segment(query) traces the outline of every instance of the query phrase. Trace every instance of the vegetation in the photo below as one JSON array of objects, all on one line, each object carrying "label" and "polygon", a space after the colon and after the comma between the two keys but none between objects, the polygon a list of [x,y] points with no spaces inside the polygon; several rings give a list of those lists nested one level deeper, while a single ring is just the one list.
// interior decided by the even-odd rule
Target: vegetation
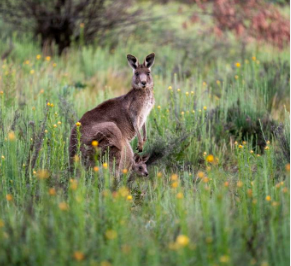
[{"label": "vegetation", "polygon": [[[120,40],[113,47],[110,38],[108,44],[84,46],[81,40],[73,41],[70,50],[61,57],[43,54],[38,43],[21,34],[1,32],[0,55],[6,53],[12,41],[13,48],[1,63],[0,72],[0,265],[205,265],[286,265],[290,258],[290,205],[289,176],[290,166],[289,51],[254,42],[243,47],[231,34],[223,40],[210,36],[197,37],[202,28],[195,24],[184,28],[183,23],[187,17],[184,12],[176,12],[189,6],[170,3],[166,8],[177,15],[172,19],[161,16],[165,7],[156,4],[151,7],[153,15],[161,19],[132,30],[128,35],[114,37]],[[125,170],[121,183],[116,185],[106,163],[96,162],[96,167],[87,172],[80,162],[80,155],[76,157],[74,174],[68,172],[68,142],[71,128],[85,112],[105,100],[129,91],[132,72],[127,65],[126,54],[130,53],[140,58],[151,52],[156,52],[156,61],[153,67],[156,103],[147,122],[148,136],[144,154],[151,154],[148,167],[149,178],[136,180],[129,189],[126,183],[129,173]],[[136,138],[132,143],[133,149],[137,145]],[[146,10],[149,4],[145,3],[141,7]],[[204,23],[212,23],[206,17]]]}]

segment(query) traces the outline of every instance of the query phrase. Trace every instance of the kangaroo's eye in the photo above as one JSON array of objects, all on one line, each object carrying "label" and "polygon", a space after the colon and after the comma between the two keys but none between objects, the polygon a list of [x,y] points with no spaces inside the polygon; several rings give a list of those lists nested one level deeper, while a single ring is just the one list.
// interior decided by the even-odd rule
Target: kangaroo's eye
[{"label": "kangaroo's eye", "polygon": [[135,76],[139,76],[139,73],[137,72],[135,72]]},{"label": "kangaroo's eye", "polygon": [[140,172],[142,169],[141,165],[139,168]]},{"label": "kangaroo's eye", "polygon": [[150,73],[150,72],[148,72],[147,74],[149,77]]}]

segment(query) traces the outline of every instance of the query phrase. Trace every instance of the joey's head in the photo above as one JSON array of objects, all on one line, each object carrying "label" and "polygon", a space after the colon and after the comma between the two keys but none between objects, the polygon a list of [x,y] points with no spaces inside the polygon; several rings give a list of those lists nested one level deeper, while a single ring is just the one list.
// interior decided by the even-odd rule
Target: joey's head
[{"label": "joey's head", "polygon": [[137,154],[135,154],[133,160],[134,161],[132,167],[133,172],[137,174],[137,175],[142,177],[146,177],[148,176],[148,172],[146,163],[149,158],[149,156],[141,156]]},{"label": "joey's head", "polygon": [[139,64],[138,59],[132,55],[127,55],[128,62],[131,67],[133,70],[132,87],[135,89],[145,89],[147,88],[152,89],[154,84],[153,85],[153,80],[151,72],[151,68],[154,63],[155,55],[156,54],[152,53],[147,56],[142,64]]}]

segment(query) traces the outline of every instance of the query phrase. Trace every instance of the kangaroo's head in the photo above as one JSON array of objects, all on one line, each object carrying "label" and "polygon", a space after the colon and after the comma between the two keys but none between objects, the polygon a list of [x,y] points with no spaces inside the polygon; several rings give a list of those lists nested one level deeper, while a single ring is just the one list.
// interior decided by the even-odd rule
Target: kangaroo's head
[{"label": "kangaroo's head", "polygon": [[144,177],[148,176],[147,166],[146,163],[149,158],[149,156],[141,156],[137,154],[135,154],[133,159],[134,161],[132,167],[133,172],[135,173],[139,176],[143,176]]},{"label": "kangaroo's head", "polygon": [[132,67],[133,71],[132,86],[134,89],[138,89],[153,88],[153,81],[151,73],[151,68],[154,63],[155,55],[154,53],[150,53],[145,59],[143,63],[144,64],[139,64],[138,59],[134,56],[129,54],[127,57],[129,65]]}]

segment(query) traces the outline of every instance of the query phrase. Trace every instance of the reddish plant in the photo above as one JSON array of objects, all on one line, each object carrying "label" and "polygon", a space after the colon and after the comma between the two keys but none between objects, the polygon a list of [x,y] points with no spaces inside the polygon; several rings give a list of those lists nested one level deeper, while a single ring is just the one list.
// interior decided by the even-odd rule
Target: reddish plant
[{"label": "reddish plant", "polygon": [[[221,37],[225,31],[230,31],[234,32],[236,36],[248,41],[252,39],[267,42],[277,47],[282,48],[290,43],[290,20],[282,15],[278,8],[273,4],[267,3],[262,0],[215,0],[207,2],[212,5],[212,14],[215,25],[212,30],[217,36]],[[196,4],[205,12],[206,8],[204,1],[199,1],[201,2]]]}]

